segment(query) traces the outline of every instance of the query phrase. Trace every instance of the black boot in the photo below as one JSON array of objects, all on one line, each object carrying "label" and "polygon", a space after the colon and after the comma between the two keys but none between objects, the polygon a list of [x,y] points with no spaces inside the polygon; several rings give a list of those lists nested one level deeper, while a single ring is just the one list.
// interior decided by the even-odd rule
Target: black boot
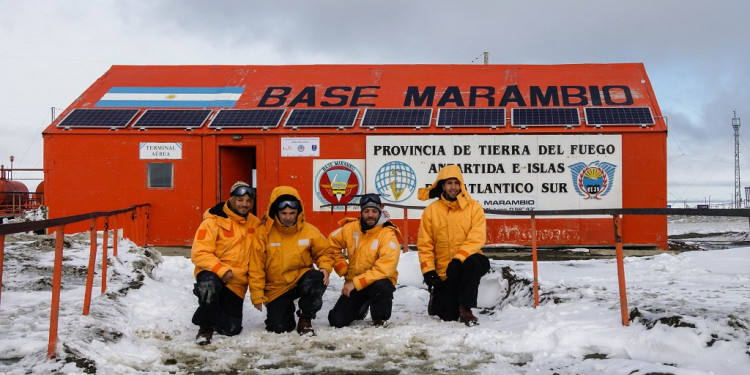
[{"label": "black boot", "polygon": [[212,336],[214,331],[210,328],[208,328],[200,327],[198,333],[196,336],[196,343],[199,345],[207,345],[211,343]]},{"label": "black boot", "polygon": [[478,319],[475,317],[470,309],[460,305],[459,308],[459,321],[465,324],[470,327],[475,326],[479,324]]},{"label": "black boot", "polygon": [[297,326],[296,330],[300,335],[304,335],[309,334],[314,336],[315,334],[311,324],[311,319],[302,317],[300,317]]}]

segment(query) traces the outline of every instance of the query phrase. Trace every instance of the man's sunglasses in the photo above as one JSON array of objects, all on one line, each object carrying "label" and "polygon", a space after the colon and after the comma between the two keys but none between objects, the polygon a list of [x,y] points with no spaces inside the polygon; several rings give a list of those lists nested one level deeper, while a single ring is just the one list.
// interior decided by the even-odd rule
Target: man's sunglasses
[{"label": "man's sunglasses", "polygon": [[294,209],[299,209],[299,202],[295,200],[286,200],[278,203],[278,210],[282,210],[288,207]]},{"label": "man's sunglasses", "polygon": [[229,194],[232,196],[238,196],[249,195],[249,197],[254,199],[255,197],[255,191],[256,190],[251,187],[242,185],[236,188]]}]

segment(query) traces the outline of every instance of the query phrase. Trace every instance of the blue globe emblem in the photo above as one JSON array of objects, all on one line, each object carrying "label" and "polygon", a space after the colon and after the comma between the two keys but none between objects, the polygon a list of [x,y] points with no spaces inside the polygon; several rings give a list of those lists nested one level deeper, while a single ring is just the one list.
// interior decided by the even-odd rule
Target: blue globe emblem
[{"label": "blue globe emblem", "polygon": [[381,166],[378,170],[375,177],[375,187],[382,198],[392,202],[398,202],[406,200],[413,194],[416,189],[417,185],[416,175],[414,171],[408,164],[398,161],[391,161]]}]

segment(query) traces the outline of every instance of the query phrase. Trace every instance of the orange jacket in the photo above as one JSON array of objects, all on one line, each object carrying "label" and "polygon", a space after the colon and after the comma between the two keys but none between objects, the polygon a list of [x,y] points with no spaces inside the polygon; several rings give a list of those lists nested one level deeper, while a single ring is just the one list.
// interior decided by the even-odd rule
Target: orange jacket
[{"label": "orange jacket", "polygon": [[317,265],[318,269],[324,269],[330,273],[332,269],[333,258],[328,248],[328,242],[318,229],[311,224],[305,222],[304,215],[304,205],[301,206],[296,225],[291,227],[283,227],[275,218],[267,217],[272,205],[279,196],[287,194],[295,196],[302,203],[299,194],[296,189],[288,186],[278,186],[271,192],[265,224],[260,227],[253,243],[250,262],[249,283],[251,298],[253,304],[270,302],[295,287],[304,273],[312,269],[313,262]]},{"label": "orange jacket", "polygon": [[250,250],[254,233],[259,224],[259,219],[251,214],[244,218],[231,211],[227,203],[223,202],[204,212],[204,219],[196,232],[191,251],[191,259],[195,265],[194,276],[204,270],[214,272],[221,278],[227,272],[231,270],[234,276],[228,283],[227,287],[243,299],[248,288],[248,265],[250,257]]},{"label": "orange jacket", "polygon": [[[392,224],[384,226],[384,224],[377,225],[364,233],[361,230],[360,219],[349,217],[339,221],[340,228],[330,234],[328,241],[336,259],[333,267],[340,276],[346,275],[344,280],[353,282],[356,290],[360,290],[378,280],[388,278],[395,287],[398,274],[397,267],[400,256],[400,243],[401,235],[399,229]],[[348,262],[344,259],[344,251],[347,256]]]},{"label": "orange jacket", "polygon": [[450,178],[457,178],[460,182],[462,189],[454,202],[447,201],[440,193],[440,198],[427,206],[422,214],[419,229],[417,246],[422,274],[435,269],[442,279],[446,279],[446,269],[452,259],[457,259],[463,262],[467,257],[476,253],[482,254],[481,249],[486,240],[486,221],[483,209],[479,202],[471,198],[466,188],[459,167],[452,164],[441,169],[433,186],[419,189],[418,196],[419,200],[427,200],[436,196],[442,190],[440,186],[441,181]]}]

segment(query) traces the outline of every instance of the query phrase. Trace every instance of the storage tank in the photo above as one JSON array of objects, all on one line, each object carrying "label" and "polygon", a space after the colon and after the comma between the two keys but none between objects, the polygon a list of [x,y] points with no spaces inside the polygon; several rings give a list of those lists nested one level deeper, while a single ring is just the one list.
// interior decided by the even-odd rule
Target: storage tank
[{"label": "storage tank", "polygon": [[21,206],[27,204],[29,199],[28,190],[25,184],[19,181],[13,181],[0,179],[0,206],[5,208]]},{"label": "storage tank", "polygon": [[44,180],[37,185],[37,186],[35,190],[35,193],[32,198],[36,201],[37,205],[44,205]]}]

